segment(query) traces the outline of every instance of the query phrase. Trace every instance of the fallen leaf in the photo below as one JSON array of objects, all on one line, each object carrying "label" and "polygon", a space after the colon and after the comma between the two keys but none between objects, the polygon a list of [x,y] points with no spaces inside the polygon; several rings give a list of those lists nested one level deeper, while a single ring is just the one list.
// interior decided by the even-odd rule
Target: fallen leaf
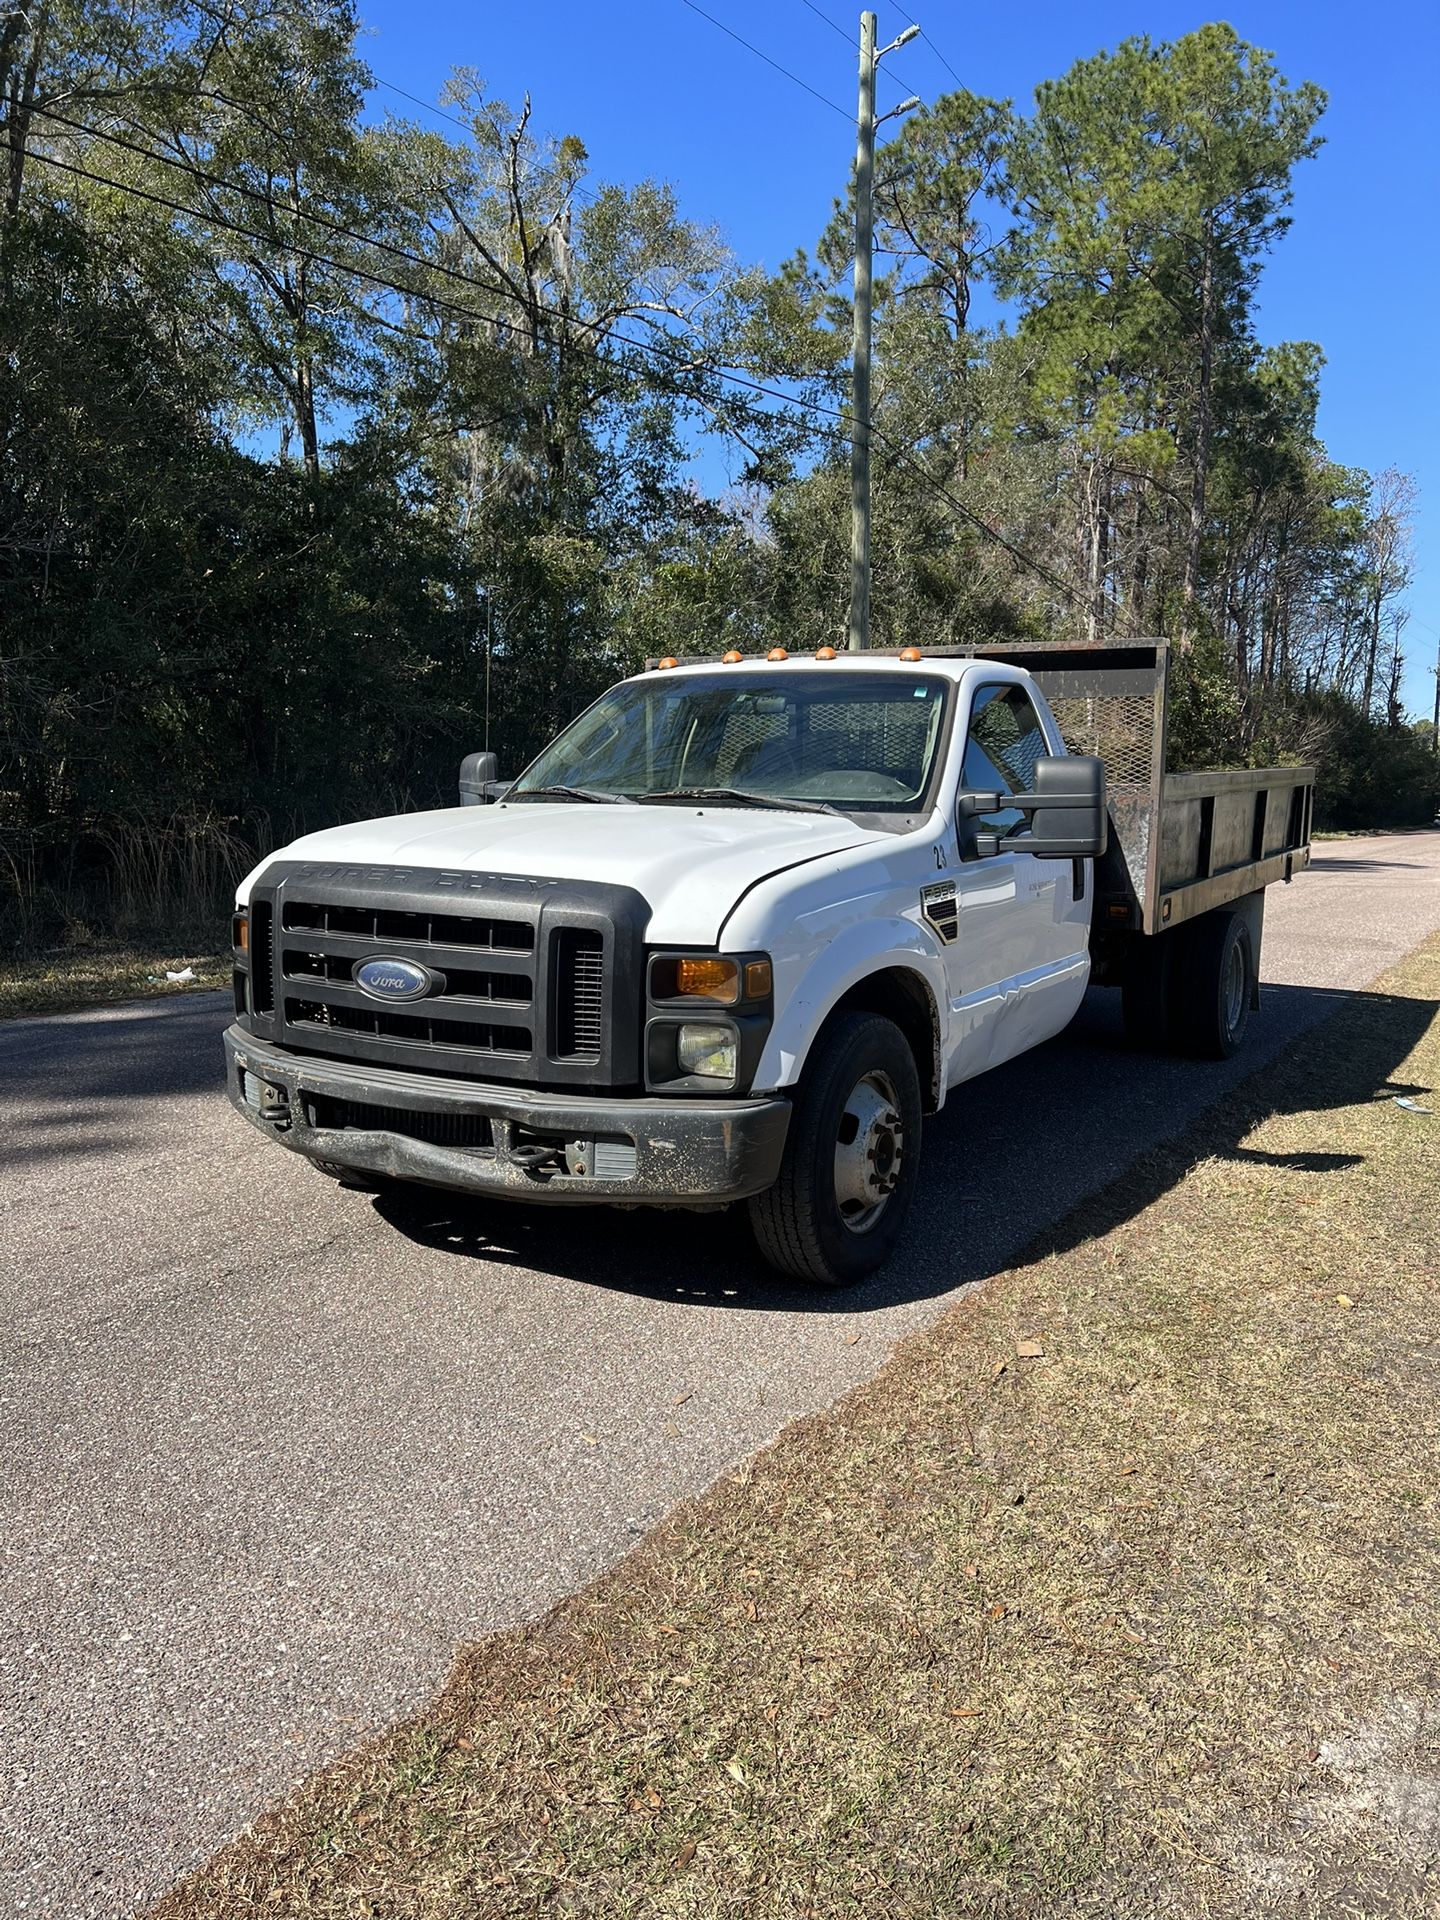
[{"label": "fallen leaf", "polygon": [[990,1607],[988,1611],[990,1618],[997,1619],[1003,1618],[1007,1612],[1006,1604],[997,1602]]},{"label": "fallen leaf", "polygon": [[1121,1467],[1118,1471],[1120,1477],[1126,1477],[1132,1475],[1138,1471],[1137,1465],[1131,1464]]},{"label": "fallen leaf", "polygon": [[963,1569],[964,1576],[972,1580],[978,1576],[978,1565],[975,1563],[969,1563]]},{"label": "fallen leaf", "polygon": [[689,1399],[693,1397],[693,1390],[679,1394],[672,1401],[672,1406],[678,1407],[686,1403]]},{"label": "fallen leaf", "polygon": [[598,1445],[598,1441],[596,1437],[587,1433],[582,1433],[580,1436],[583,1441],[592,1446]]},{"label": "fallen leaf", "polygon": [[980,1716],[983,1710],[977,1707],[953,1707],[948,1710],[952,1717],[961,1718],[976,1717]]},{"label": "fallen leaf", "polygon": [[687,1867],[694,1859],[698,1844],[691,1838],[682,1844],[676,1857],[675,1864],[677,1868]]},{"label": "fallen leaf", "polygon": [[843,1343],[848,1346],[852,1346],[858,1343],[860,1337],[858,1333],[854,1333],[844,1337]]},{"label": "fallen leaf", "polygon": [[725,1763],[725,1771],[734,1781],[743,1786],[747,1784],[746,1779],[742,1765],[736,1759]]},{"label": "fallen leaf", "polygon": [[993,1377],[998,1377],[1002,1375],[1007,1371],[1008,1365],[1008,1361],[1003,1359],[997,1362],[993,1370]]},{"label": "fallen leaf", "polygon": [[1016,1347],[1016,1357],[1020,1359],[1034,1359],[1043,1357],[1043,1346],[1039,1340],[1031,1338],[1018,1340]]},{"label": "fallen leaf", "polygon": [[678,1628],[672,1625],[666,1624],[660,1624],[655,1629],[658,1633],[668,1635],[674,1635],[678,1634]]},{"label": "fallen leaf", "polygon": [[1353,1298],[1344,1293],[1340,1293],[1335,1296],[1337,1304],[1347,1310],[1353,1309],[1355,1303]]}]

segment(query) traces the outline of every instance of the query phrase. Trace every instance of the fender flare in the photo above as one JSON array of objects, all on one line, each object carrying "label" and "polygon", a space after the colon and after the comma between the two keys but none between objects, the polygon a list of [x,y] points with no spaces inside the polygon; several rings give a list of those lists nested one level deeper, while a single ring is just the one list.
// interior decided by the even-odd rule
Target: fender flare
[{"label": "fender flare", "polygon": [[[927,1061],[921,1057],[920,1024],[912,1008],[896,1007],[897,1020],[915,1049],[927,1111],[944,1105],[946,1076],[943,1069],[947,1039],[949,1000],[943,961],[914,921],[898,917],[864,922],[842,932],[798,969],[794,990],[777,1009],[775,1021],[758,1062],[752,1088],[759,1093],[793,1087],[799,1080],[816,1039],[828,1020],[843,1004],[863,1005],[870,1011],[887,1012],[883,975],[899,971],[913,978],[928,1007]],[[868,981],[880,983],[874,998],[864,993]]]}]

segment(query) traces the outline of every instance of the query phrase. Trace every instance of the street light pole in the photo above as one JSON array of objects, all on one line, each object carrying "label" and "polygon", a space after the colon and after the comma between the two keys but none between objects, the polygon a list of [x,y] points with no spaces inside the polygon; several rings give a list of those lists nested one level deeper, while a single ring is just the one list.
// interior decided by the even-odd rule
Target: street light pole
[{"label": "street light pole", "polygon": [[919,25],[910,25],[888,46],[876,52],[876,13],[866,10],[860,14],[859,81],[855,175],[855,239],[852,372],[851,473],[852,488],[851,587],[847,643],[849,650],[865,650],[869,645],[871,562],[871,366],[873,239],[873,178],[876,129],[882,122],[922,104],[914,96],[878,119],[875,113],[876,74],[880,58],[919,34]]}]

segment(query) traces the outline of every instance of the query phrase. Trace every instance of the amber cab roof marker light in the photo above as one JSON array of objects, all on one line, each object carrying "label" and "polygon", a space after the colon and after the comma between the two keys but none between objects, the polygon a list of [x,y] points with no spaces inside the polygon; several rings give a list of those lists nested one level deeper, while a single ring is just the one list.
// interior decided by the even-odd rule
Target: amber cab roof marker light
[{"label": "amber cab roof marker light", "polygon": [[828,646],[824,646],[816,650],[815,659],[819,661],[834,660],[838,656],[835,648]]},{"label": "amber cab roof marker light", "polygon": [[657,666],[657,670],[664,670],[676,668],[679,663],[677,658],[673,656],[666,656],[658,661]]},{"label": "amber cab roof marker light", "polygon": [[912,646],[901,650],[899,657],[903,662],[919,662],[923,657],[920,649]]},{"label": "amber cab roof marker light", "polygon": [[768,661],[774,662],[787,660],[789,656],[785,648],[776,646],[769,651],[766,657]]},{"label": "amber cab roof marker light", "polygon": [[733,664],[742,662],[744,656],[736,650],[730,650],[723,654],[722,659],[722,664]]}]

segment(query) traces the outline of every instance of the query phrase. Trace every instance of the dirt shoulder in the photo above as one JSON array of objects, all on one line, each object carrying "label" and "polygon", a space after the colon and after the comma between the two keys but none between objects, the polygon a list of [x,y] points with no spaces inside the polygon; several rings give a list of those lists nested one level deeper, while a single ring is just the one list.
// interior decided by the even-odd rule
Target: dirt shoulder
[{"label": "dirt shoulder", "polygon": [[[168,952],[156,944],[95,941],[84,945],[62,947],[20,959],[0,959],[0,1019],[55,1013],[137,998],[165,996],[229,985],[230,955],[207,950],[202,936],[182,951]],[[170,981],[166,972],[183,974],[189,968],[191,980]]]},{"label": "dirt shoulder", "polygon": [[[532,1627],[467,1649],[434,1707],[323,1773],[155,1910],[167,1920],[242,1920],[242,1916],[595,1916],[711,1920],[727,1915],[976,1920],[981,1916],[1417,1916],[1434,1912],[1440,1857],[1440,940],[1433,942],[1031,1252],[901,1348],[880,1376],[675,1514],[615,1571]],[[997,1152],[997,1175],[1023,1179],[1023,1151]]]}]

